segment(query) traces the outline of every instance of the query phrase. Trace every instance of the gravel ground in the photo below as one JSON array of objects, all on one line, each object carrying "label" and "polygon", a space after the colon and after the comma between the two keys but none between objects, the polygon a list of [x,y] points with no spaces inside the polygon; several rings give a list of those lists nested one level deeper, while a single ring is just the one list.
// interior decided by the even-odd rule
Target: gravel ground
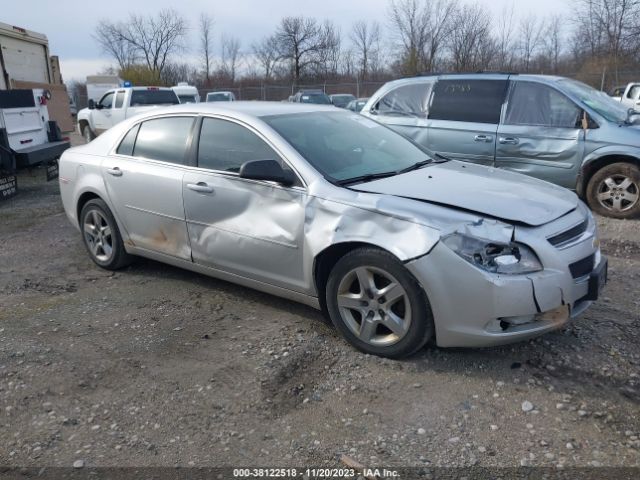
[{"label": "gravel ground", "polygon": [[361,354],[347,345],[315,310],[284,300],[144,259],[115,274],[97,268],[86,255],[79,235],[63,214],[56,182],[45,184],[43,170],[20,175],[20,195],[0,206],[0,466],[176,466],[340,466],[337,456],[344,453],[368,466],[640,466],[640,362],[639,335],[640,223],[599,218],[603,250],[610,258],[610,282],[598,303],[564,329],[529,342],[506,347],[474,350],[427,348],[405,361],[391,361]]}]

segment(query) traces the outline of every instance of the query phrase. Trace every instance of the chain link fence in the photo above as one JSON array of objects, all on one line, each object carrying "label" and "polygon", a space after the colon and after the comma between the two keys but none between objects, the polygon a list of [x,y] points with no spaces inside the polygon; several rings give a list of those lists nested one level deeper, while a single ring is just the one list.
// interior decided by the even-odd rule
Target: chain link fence
[{"label": "chain link fence", "polygon": [[[199,89],[200,97],[204,101],[207,93],[215,91],[228,91],[233,92],[237,100],[287,101],[290,96],[303,89],[313,89],[320,90],[329,95],[334,94],[351,94],[358,98],[369,97],[383,85],[387,82],[385,81],[353,82],[329,83],[331,82],[299,84],[291,83],[265,83],[249,85],[244,85],[240,82],[234,85],[222,85],[207,89]],[[626,85],[631,82],[640,82],[640,71],[632,70],[614,73],[605,71],[599,73],[593,72],[565,73],[561,75],[581,81],[590,85],[597,89],[610,93],[614,87]],[[74,97],[78,110],[87,106],[88,100],[86,95],[79,92],[74,92]]]}]

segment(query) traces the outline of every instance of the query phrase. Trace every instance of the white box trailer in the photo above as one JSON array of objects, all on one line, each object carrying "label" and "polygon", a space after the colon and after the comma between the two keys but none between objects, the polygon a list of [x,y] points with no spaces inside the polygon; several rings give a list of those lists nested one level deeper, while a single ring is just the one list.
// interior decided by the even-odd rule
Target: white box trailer
[{"label": "white box trailer", "polygon": [[86,82],[87,94],[87,101],[92,100],[96,103],[98,103],[105,93],[110,90],[119,88],[124,86],[124,81],[116,75],[95,75],[93,76],[87,76]]},{"label": "white box trailer", "polygon": [[[42,34],[0,22],[0,201],[17,194],[17,178],[15,174],[16,169],[21,167],[28,168],[38,165],[46,165],[47,179],[51,180],[57,176],[57,158],[70,146],[70,142],[62,137],[57,122],[51,121],[47,105],[52,96],[49,88],[63,87],[59,85],[52,85],[53,79],[47,37]],[[21,88],[21,84],[41,85],[42,88]]]},{"label": "white box trailer", "polygon": [[24,81],[46,83],[52,83],[51,67],[49,53],[48,40],[45,35],[16,26],[10,25],[0,22],[0,90],[11,89],[13,81]]}]

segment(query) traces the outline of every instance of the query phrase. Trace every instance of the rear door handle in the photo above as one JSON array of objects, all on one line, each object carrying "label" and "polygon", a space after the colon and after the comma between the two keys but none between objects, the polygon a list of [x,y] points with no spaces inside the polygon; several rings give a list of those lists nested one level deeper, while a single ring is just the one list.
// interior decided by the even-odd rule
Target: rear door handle
[{"label": "rear door handle", "polygon": [[213,193],[214,189],[206,184],[205,182],[199,182],[195,184],[191,183],[189,183],[185,186],[191,190],[201,193]]},{"label": "rear door handle", "polygon": [[520,142],[519,141],[517,138],[511,137],[500,137],[499,139],[499,143],[502,144],[512,145],[516,145]]},{"label": "rear door handle", "polygon": [[111,168],[107,169],[107,171],[110,175],[118,177],[122,176],[123,174],[119,167],[113,167],[115,168]]},{"label": "rear door handle", "polygon": [[493,141],[493,137],[489,135],[477,135],[474,137],[474,141],[479,142],[489,142]]}]

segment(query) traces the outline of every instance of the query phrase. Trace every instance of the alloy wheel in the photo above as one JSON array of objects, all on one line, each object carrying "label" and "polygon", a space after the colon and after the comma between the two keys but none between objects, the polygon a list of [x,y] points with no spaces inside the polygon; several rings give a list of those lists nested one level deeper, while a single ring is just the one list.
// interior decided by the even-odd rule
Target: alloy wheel
[{"label": "alloy wheel", "polygon": [[618,212],[623,212],[632,209],[638,203],[640,196],[640,190],[638,184],[631,178],[622,174],[612,175],[604,179],[600,184],[598,188],[597,198],[599,203],[607,210]]},{"label": "alloy wheel", "polygon": [[337,303],[340,314],[345,323],[355,336],[362,341],[374,346],[387,346],[395,344],[403,338],[408,332],[412,318],[411,306],[408,295],[398,280],[389,273],[379,268],[371,266],[360,266],[347,273],[339,283],[337,295]]},{"label": "alloy wheel", "polygon": [[95,258],[101,262],[108,262],[113,254],[113,240],[111,228],[102,213],[95,209],[91,209],[85,216],[83,228],[85,239],[90,251]]}]

